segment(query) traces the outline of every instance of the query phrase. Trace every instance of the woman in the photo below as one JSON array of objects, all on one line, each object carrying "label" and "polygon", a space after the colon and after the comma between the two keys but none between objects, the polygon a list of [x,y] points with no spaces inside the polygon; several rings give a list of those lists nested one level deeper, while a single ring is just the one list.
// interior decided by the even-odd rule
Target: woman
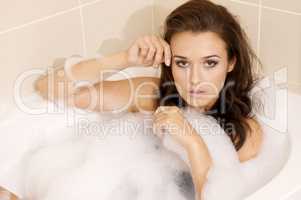
[{"label": "woman", "polygon": [[[165,22],[165,28],[163,37],[153,36],[145,36],[137,39],[128,50],[98,59],[91,59],[80,62],[68,68],[60,68],[49,74],[40,78],[36,83],[36,90],[44,97],[52,101],[59,101],[64,100],[68,105],[99,112],[108,111],[125,110],[131,112],[154,112],[155,119],[154,127],[167,127],[172,124],[178,126],[170,134],[174,140],[182,146],[186,151],[189,159],[194,186],[199,199],[212,161],[206,145],[182,115],[180,111],[181,107],[192,108],[216,118],[232,141],[241,162],[254,158],[259,151],[262,140],[262,134],[260,126],[251,114],[253,109],[250,96],[250,92],[255,83],[255,79],[252,73],[252,69],[257,59],[248,42],[246,34],[233,16],[223,7],[206,0],[191,0],[171,12]],[[137,65],[147,67],[153,66],[157,67],[162,66],[161,78],[151,77],[138,77],[115,81],[104,81],[100,75],[113,70],[119,71],[128,67]],[[85,87],[75,87],[74,83],[82,80],[88,81],[92,83]],[[164,136],[164,129],[156,129],[159,136]],[[64,91],[63,95],[58,86],[64,83]],[[49,78],[53,79],[52,85],[48,85]],[[91,100],[96,102],[91,105]]]}]

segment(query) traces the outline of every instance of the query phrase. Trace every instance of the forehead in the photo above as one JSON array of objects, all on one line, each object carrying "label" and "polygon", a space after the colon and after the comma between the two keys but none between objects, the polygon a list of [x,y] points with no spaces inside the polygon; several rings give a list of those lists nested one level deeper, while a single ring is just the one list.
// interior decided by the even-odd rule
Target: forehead
[{"label": "forehead", "polygon": [[217,54],[221,56],[226,56],[226,45],[224,41],[215,33],[211,32],[196,33],[188,32],[182,32],[176,34],[172,37],[170,45],[173,55],[175,55],[175,54],[187,57],[198,56],[205,56],[211,54]]}]

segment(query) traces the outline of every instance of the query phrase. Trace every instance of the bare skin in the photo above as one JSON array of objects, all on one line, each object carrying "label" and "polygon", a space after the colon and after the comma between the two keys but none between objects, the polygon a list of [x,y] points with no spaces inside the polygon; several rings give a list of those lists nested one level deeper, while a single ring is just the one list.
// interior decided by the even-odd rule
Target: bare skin
[{"label": "bare skin", "polygon": [[8,191],[4,188],[0,187],[0,199],[3,200],[18,200],[17,196],[12,193]]},{"label": "bare skin", "polygon": [[[173,37],[170,45],[158,36],[145,36],[137,39],[128,50],[107,56],[101,59],[92,59],[81,62],[72,67],[72,76],[66,73],[62,67],[42,76],[36,81],[35,88],[38,93],[46,99],[50,101],[63,100],[70,106],[74,106],[83,109],[92,110],[97,112],[117,110],[117,109],[126,110],[130,112],[149,112],[154,114],[155,118],[154,126],[159,126],[168,123],[173,123],[179,126],[181,130],[190,130],[192,134],[188,134],[184,138],[180,132],[173,134],[174,139],[186,149],[190,161],[193,180],[197,194],[200,194],[203,186],[206,180],[206,175],[212,164],[211,158],[206,145],[198,135],[189,125],[183,126],[185,120],[177,107],[158,107],[158,92],[160,79],[156,77],[137,77],[114,81],[106,81],[95,74],[113,69],[117,72],[131,66],[158,67],[164,62],[171,67],[174,79],[178,90],[180,94],[192,108],[196,108],[202,111],[209,108],[216,100],[218,96],[215,95],[223,86],[227,73],[234,69],[235,61],[228,61],[223,41],[216,35],[212,33],[205,33],[194,35],[188,32],[184,32]],[[248,132],[246,141],[241,149],[237,152],[241,163],[256,157],[260,149],[262,141],[262,133],[259,124],[253,119],[245,119],[250,125],[252,131]],[[72,82],[78,80],[88,80],[93,81],[97,78],[98,82],[79,89],[73,87]],[[208,94],[200,98],[191,97],[188,92],[190,88],[200,87]],[[154,134],[161,135],[160,130]],[[201,200],[200,195],[195,198]],[[177,113],[176,115],[170,113],[172,112]],[[63,88],[58,87],[63,84]],[[91,104],[92,99],[95,103]],[[212,64],[215,63],[214,68]]]}]

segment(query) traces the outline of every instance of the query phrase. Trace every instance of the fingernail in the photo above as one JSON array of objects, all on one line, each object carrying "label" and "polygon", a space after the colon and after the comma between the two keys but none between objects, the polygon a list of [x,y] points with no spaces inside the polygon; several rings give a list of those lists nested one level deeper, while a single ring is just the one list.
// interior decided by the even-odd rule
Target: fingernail
[{"label": "fingernail", "polygon": [[170,60],[167,60],[166,64],[168,65],[166,66],[170,66]]}]

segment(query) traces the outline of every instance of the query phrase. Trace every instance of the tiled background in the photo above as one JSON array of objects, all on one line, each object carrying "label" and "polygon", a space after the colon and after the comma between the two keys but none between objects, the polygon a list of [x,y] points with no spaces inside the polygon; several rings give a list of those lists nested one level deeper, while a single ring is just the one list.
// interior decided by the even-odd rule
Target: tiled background
[{"label": "tiled background", "polygon": [[[12,101],[13,83],[19,74],[29,69],[45,68],[51,65],[54,59],[79,54],[85,56],[93,56],[96,52],[109,53],[126,48],[138,35],[150,34],[158,32],[165,16],[174,8],[187,0],[184,0],[93,0],[24,0],[20,1],[14,0],[2,0],[0,4],[0,62],[1,70],[0,76],[2,97],[0,101]],[[264,73],[271,74],[284,66],[288,68],[289,87],[293,90],[301,93],[301,0],[213,0],[224,5],[238,17],[249,35],[251,43],[264,64]],[[26,91],[31,92],[33,77],[25,82],[24,86]],[[157,74],[154,71],[149,73]]]}]

